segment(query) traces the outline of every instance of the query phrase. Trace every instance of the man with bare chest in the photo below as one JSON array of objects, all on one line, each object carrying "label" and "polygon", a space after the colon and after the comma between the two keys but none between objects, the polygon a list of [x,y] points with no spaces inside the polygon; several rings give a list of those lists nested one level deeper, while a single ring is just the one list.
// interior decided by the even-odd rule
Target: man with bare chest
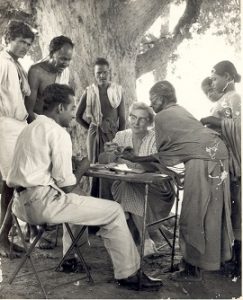
[{"label": "man with bare chest", "polygon": [[112,140],[117,132],[125,129],[125,107],[122,90],[121,86],[113,82],[109,82],[109,76],[110,72],[109,68],[109,64],[107,60],[103,58],[97,58],[94,68],[94,73],[96,82],[89,86],[87,88],[81,98],[76,117],[78,122],[85,128],[88,129],[87,146],[89,160],[93,163],[97,162],[99,154],[104,151],[104,143]]},{"label": "man with bare chest", "polygon": [[63,36],[59,36],[52,39],[49,46],[49,53],[48,57],[37,63],[32,66],[31,67],[28,74],[28,79],[31,90],[31,95],[28,97],[26,97],[26,106],[29,114],[28,121],[30,124],[35,118],[35,114],[43,114],[43,102],[41,97],[46,86],[54,83],[67,84],[69,83],[69,71],[68,67],[71,61],[72,57],[74,44],[72,42],[68,37]]},{"label": "man with bare chest", "polygon": [[[43,105],[44,105],[42,97],[44,89],[48,86],[54,83],[65,84],[69,84],[69,70],[68,68],[72,58],[74,44],[72,42],[69,38],[61,35],[56,37],[51,40],[49,47],[49,55],[45,58],[36,64],[32,65],[28,73],[28,80],[30,87],[31,92],[30,96],[25,98],[25,105],[27,109],[29,115],[26,122],[30,123],[35,120],[37,115],[43,115]],[[34,225],[28,225],[26,239],[30,239],[30,241],[34,239],[38,232],[38,228]],[[39,248],[44,249],[49,249],[53,248],[53,243],[48,239],[43,236],[39,243]]]}]

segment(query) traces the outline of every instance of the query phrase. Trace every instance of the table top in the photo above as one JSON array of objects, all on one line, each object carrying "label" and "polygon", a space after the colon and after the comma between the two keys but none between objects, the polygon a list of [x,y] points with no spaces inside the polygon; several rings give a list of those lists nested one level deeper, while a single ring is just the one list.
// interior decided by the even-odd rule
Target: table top
[{"label": "table top", "polygon": [[122,172],[116,172],[108,169],[104,167],[105,168],[100,168],[90,167],[90,168],[85,174],[85,176],[103,178],[111,179],[116,180],[120,180],[129,182],[150,184],[153,183],[158,183],[165,180],[169,180],[170,178],[169,176],[162,174],[154,173],[150,173],[144,172],[146,173],[142,173]]}]

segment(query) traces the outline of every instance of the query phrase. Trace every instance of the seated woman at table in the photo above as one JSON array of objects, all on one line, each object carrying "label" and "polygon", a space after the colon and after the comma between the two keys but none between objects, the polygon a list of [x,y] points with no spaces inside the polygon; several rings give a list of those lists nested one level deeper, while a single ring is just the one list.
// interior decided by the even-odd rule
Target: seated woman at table
[{"label": "seated woman at table", "polygon": [[[116,133],[116,135],[112,142],[105,145],[105,153],[101,154],[99,161],[105,163],[113,161],[120,163],[126,163],[129,168],[140,168],[140,164],[134,164],[129,161],[122,159],[115,155],[117,149],[121,150],[127,147],[131,147],[136,155],[143,156],[149,155],[157,152],[156,147],[154,130],[149,128],[153,124],[154,118],[154,114],[152,108],[141,102],[137,102],[132,104],[129,110],[129,120],[130,128]],[[112,183],[111,190],[114,199],[121,204],[125,212],[129,213],[139,233],[140,239],[142,232],[143,217],[144,208],[143,210],[145,192],[145,188],[144,184],[124,182],[116,180]],[[168,216],[174,203],[174,197],[171,188],[171,184],[169,181],[163,184],[153,184],[149,186],[148,202],[148,215],[147,219],[149,223]],[[146,232],[145,241],[145,255],[149,255],[156,252],[156,248],[152,239],[150,239],[148,232]]]}]

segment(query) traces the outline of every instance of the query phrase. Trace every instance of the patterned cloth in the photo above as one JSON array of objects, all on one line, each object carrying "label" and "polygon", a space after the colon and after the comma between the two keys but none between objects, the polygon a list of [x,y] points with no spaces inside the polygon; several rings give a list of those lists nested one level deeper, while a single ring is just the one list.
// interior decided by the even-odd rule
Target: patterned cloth
[{"label": "patterned cloth", "polygon": [[230,174],[231,194],[232,210],[232,214],[231,218],[235,237],[237,240],[241,240],[241,173],[241,96],[234,91],[228,92],[217,101],[215,106],[212,111],[212,115],[221,119],[221,135],[227,146],[229,151],[229,164]]},{"label": "patterned cloth", "polygon": [[[157,152],[155,140],[155,134],[153,129],[152,129],[150,130],[149,130],[147,135],[144,136],[141,146],[139,150],[138,156],[144,156],[152,154]],[[113,140],[113,142],[117,143],[119,147],[127,147],[129,146],[133,148],[133,144],[132,139],[133,135],[132,134],[132,130],[130,129],[126,129],[128,130],[125,130],[118,132]]]},{"label": "patterned cloth", "polygon": [[185,260],[194,266],[209,270],[216,270],[220,268],[220,263],[225,261],[231,258],[231,253],[233,238],[232,226],[230,217],[231,213],[231,208],[229,188],[228,163],[228,154],[226,146],[220,138],[218,133],[210,129],[206,128],[187,111],[182,107],[176,104],[172,104],[157,114],[155,118],[156,143],[159,151],[158,156],[155,155],[162,164],[170,165],[177,162],[185,162],[184,192],[180,220],[180,244],[182,253]]}]

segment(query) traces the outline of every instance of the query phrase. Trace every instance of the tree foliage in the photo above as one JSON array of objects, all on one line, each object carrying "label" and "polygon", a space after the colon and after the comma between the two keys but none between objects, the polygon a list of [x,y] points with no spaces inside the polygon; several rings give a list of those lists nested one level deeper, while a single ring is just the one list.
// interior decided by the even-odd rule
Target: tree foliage
[{"label": "tree foliage", "polygon": [[[204,0],[199,2],[194,1],[174,0],[169,3],[168,6],[175,5],[181,5],[186,2],[186,7],[184,12],[172,32],[170,32],[168,26],[166,28],[162,21],[160,35],[158,38],[150,32],[146,32],[141,41],[139,50],[139,54],[142,57],[152,57],[155,62],[154,65],[150,63],[150,67],[148,66],[147,70],[139,70],[139,65],[144,59],[137,58],[138,64],[137,68],[138,72],[137,71],[138,76],[142,75],[145,71],[149,72],[158,67],[158,60],[163,64],[163,56],[167,61],[175,62],[177,58],[175,51],[179,44],[185,39],[190,39],[197,34],[205,34],[209,29],[212,35],[220,35],[225,38],[226,43],[234,46],[236,52],[240,52],[240,3],[236,0]],[[170,48],[170,54],[166,56],[164,50]],[[163,17],[168,19],[171,16],[168,9],[168,15]],[[162,78],[165,74],[161,74]]]},{"label": "tree foliage", "polygon": [[[214,34],[223,34],[228,36],[228,41],[239,44],[239,2],[234,0],[101,0],[0,0],[0,35],[1,37],[8,21],[13,18],[20,19],[28,22],[39,31],[39,35],[30,54],[35,62],[46,54],[49,42],[55,36],[62,34],[69,36],[75,42],[73,61],[71,65],[72,83],[76,90],[76,95],[80,96],[86,86],[93,81],[93,62],[97,56],[104,56],[109,60],[112,71],[112,78],[124,87],[124,94],[127,108],[136,98],[136,79],[145,73],[155,70],[157,74],[157,79],[165,76],[168,62],[171,58],[176,60],[175,51],[180,43],[185,39],[193,38],[193,34],[202,34],[210,28],[215,28]],[[170,5],[180,5],[183,1],[186,5],[174,29],[170,32],[168,28],[168,21],[170,17]],[[161,15],[165,22],[162,24],[159,38],[147,32],[151,26]],[[79,134],[79,126],[74,125],[72,132],[75,140],[83,142],[85,134]],[[83,144],[76,147],[84,147]]]}]

